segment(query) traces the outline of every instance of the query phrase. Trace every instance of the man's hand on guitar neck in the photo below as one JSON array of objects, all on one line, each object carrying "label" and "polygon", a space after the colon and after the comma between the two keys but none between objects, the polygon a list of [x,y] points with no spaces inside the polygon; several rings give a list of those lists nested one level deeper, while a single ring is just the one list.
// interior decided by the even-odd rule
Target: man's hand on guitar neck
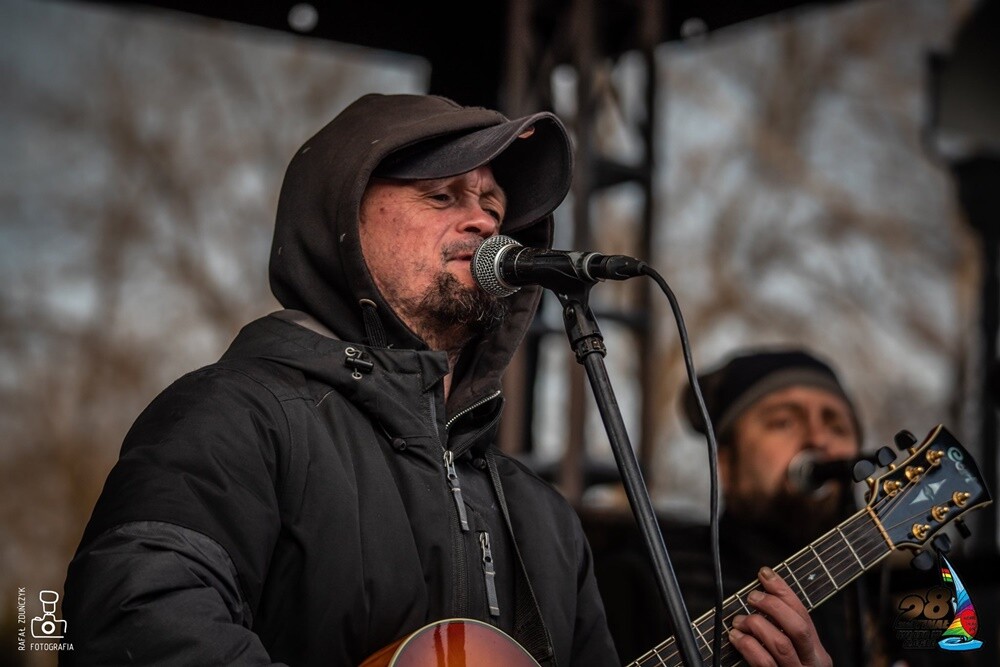
[{"label": "man's hand on guitar neck", "polygon": [[751,666],[760,667],[787,666],[832,667],[832,659],[821,644],[812,620],[803,604],[786,583],[770,568],[765,567],[759,571],[758,576],[764,591],[756,590],[749,594],[748,601],[759,613],[748,615],[738,615],[733,618],[729,640]]}]

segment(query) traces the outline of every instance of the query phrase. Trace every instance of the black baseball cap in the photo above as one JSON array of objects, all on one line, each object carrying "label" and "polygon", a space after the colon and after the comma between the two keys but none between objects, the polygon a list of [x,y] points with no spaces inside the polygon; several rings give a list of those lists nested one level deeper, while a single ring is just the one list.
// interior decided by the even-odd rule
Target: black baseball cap
[{"label": "black baseball cap", "polygon": [[407,180],[425,180],[457,176],[490,163],[496,180],[506,193],[507,207],[503,228],[510,231],[531,223],[551,213],[565,199],[571,185],[573,164],[571,144],[566,129],[557,116],[550,112],[540,112],[471,131],[453,133],[421,141],[393,152],[378,165],[372,174],[377,177]]}]

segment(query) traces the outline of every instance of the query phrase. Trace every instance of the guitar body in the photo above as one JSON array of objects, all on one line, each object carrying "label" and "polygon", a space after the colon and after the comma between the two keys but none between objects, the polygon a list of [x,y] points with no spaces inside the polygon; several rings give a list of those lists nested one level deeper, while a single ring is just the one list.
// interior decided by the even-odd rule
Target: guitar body
[{"label": "guitar body", "polygon": [[531,655],[506,633],[486,623],[468,619],[446,619],[428,625],[382,649],[365,660],[360,667],[540,667]]}]

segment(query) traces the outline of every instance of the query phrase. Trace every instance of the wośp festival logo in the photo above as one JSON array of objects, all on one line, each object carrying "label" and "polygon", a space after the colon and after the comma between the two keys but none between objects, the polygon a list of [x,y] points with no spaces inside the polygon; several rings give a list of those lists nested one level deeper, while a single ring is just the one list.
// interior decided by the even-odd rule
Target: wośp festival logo
[{"label": "wo\u015bp festival logo", "polygon": [[29,619],[29,598],[26,587],[19,587],[17,598],[17,613],[18,631],[17,646],[19,651],[36,650],[46,651],[73,650],[72,644],[62,641],[65,637],[68,623],[56,616],[59,593],[51,590],[41,590],[38,594],[42,614]]},{"label": "wo\u015bp festival logo", "polygon": [[914,594],[904,597],[899,606],[901,613],[894,623],[897,637],[902,640],[904,648],[928,649],[933,648],[948,651],[964,651],[977,650],[983,643],[975,638],[979,627],[978,619],[968,593],[951,564],[942,554],[939,558],[939,569],[943,585],[930,588],[925,595]]}]

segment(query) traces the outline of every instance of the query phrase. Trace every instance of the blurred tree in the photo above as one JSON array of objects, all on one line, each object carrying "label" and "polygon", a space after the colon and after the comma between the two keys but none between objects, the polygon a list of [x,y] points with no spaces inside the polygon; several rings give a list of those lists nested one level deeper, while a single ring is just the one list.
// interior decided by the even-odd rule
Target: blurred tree
[{"label": "blurred tree", "polygon": [[[10,95],[3,111],[5,152],[13,148],[0,191],[4,215],[3,267],[0,271],[0,431],[0,592],[10,601],[19,586],[29,588],[29,618],[38,612],[37,590],[60,590],[67,566],[128,427],[153,396],[178,376],[218,357],[243,323],[278,307],[267,289],[267,261],[277,196],[286,164],[299,144],[360,93],[390,89],[418,90],[423,72],[420,61],[379,56],[213,22],[59,4],[22,2],[4,6],[0,22],[7,46],[0,84]],[[13,637],[13,604],[3,604],[4,638]],[[38,651],[26,654],[30,664],[46,664],[54,655]]]},{"label": "blurred tree", "polygon": [[[662,49],[663,102],[662,137],[667,148],[660,176],[663,189],[654,260],[678,294],[700,368],[712,365],[736,346],[803,343],[833,358],[857,396],[871,449],[886,443],[897,430],[907,428],[921,436],[938,421],[968,435],[961,407],[970,398],[964,374],[973,341],[978,270],[974,241],[962,223],[949,174],[926,153],[921,139],[927,120],[928,52],[947,44],[973,3],[911,0],[849,4],[838,8],[794,12]],[[661,326],[659,440],[662,444],[654,481],[662,494],[686,497],[695,479],[708,489],[705,444],[684,431],[677,422],[676,396],[686,377],[672,323]]]}]

